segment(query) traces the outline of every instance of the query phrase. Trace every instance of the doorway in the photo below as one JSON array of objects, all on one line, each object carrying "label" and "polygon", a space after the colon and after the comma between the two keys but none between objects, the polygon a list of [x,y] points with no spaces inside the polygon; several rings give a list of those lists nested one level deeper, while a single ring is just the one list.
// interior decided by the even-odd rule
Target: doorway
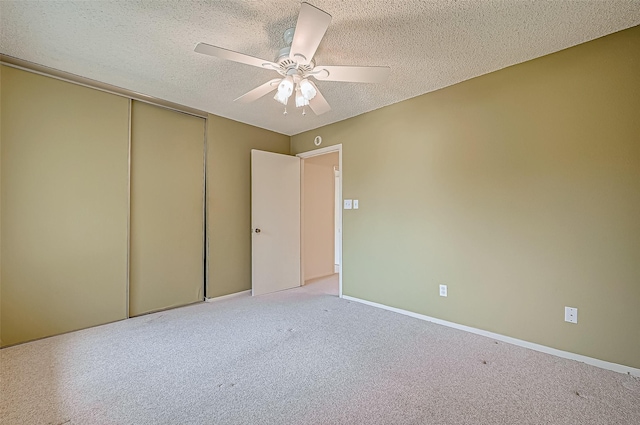
[{"label": "doorway", "polygon": [[342,210],[341,206],[342,192],[342,165],[341,144],[298,154],[301,160],[301,285],[312,285],[326,293],[342,296]]}]

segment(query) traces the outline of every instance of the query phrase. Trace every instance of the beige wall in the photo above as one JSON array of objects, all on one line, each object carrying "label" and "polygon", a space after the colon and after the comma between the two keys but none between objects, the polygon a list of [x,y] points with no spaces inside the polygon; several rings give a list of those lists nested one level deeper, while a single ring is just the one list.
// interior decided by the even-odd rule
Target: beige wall
[{"label": "beige wall", "polygon": [[2,72],[4,68],[3,66],[0,66],[0,347],[3,346],[1,328],[2,330],[2,242],[1,244],[2,238],[2,185],[2,100]]},{"label": "beige wall", "polygon": [[251,193],[250,167],[251,149],[255,149],[280,153],[289,154],[290,137],[213,115],[209,115],[207,132],[208,136],[208,146],[207,150],[208,164],[207,176],[209,247],[208,253],[209,271],[207,297],[215,297],[251,289],[251,211],[250,207]]},{"label": "beige wall", "polygon": [[2,242],[1,244],[2,238],[2,100],[2,72],[4,68],[3,66],[0,66],[0,347],[3,346],[1,328],[2,330]]},{"label": "beige wall", "polygon": [[335,227],[334,229],[335,209],[334,188],[335,184],[334,167],[338,167],[340,155],[336,152],[304,159],[304,194],[303,247],[304,281],[333,274],[334,267]]},{"label": "beige wall", "polygon": [[[292,154],[313,149],[313,137],[321,135],[326,144],[343,143],[343,195],[361,200],[361,209],[343,212],[343,282],[345,294],[627,366],[640,368],[640,27],[635,27],[576,47],[480,77],[338,123],[292,137]],[[579,308],[578,325],[563,322],[564,305]],[[449,284],[449,297],[438,297],[438,284]]]},{"label": "beige wall", "polygon": [[15,69],[2,66],[1,128],[2,140],[1,197],[2,313],[1,324],[2,344],[6,345],[126,318],[127,234],[128,121],[129,105],[127,99]]},{"label": "beige wall", "polygon": [[[1,198],[0,219],[2,234],[0,259],[5,266],[9,255],[15,268],[0,268],[1,326],[5,345],[124,318],[126,314],[126,284],[128,99],[2,66],[1,70],[2,108],[0,155]],[[209,165],[208,192],[210,206],[208,222],[211,239],[209,296],[219,296],[251,288],[250,201],[250,149],[257,149],[285,153],[289,151],[290,137],[211,115],[209,119],[207,144]],[[86,238],[101,239],[100,256],[88,258],[94,253]],[[25,161],[37,162],[35,172],[15,159],[17,150]],[[58,239],[67,237],[73,238],[63,249]],[[133,314],[149,310],[148,306],[133,307]],[[31,177],[45,174],[46,178],[36,181]],[[12,177],[11,188],[6,184],[9,173]],[[78,260],[72,265],[60,258]],[[137,303],[135,289],[132,288],[133,303]],[[37,262],[30,266],[25,262],[36,258]],[[27,227],[15,225],[17,219]],[[200,163],[194,170],[201,173]],[[38,266],[43,260],[47,267]]]}]

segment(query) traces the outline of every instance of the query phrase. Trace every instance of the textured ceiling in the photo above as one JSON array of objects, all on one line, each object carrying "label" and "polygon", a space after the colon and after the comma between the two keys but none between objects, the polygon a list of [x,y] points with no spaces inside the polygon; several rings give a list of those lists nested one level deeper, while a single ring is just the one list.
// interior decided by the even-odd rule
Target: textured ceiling
[{"label": "textured ceiling", "polygon": [[0,1],[0,52],[5,54],[289,135],[335,122],[480,75],[547,54],[617,31],[640,24],[640,0],[529,1],[525,0],[364,0],[360,1],[316,0],[309,1],[334,17],[315,57],[319,65],[387,65],[391,67],[390,79],[384,84],[355,84],[323,81],[316,83],[333,109],[318,117],[309,112],[304,118],[292,107],[285,117],[281,106],[268,95],[249,105],[235,104],[232,99],[277,76],[275,72],[202,55],[192,51],[199,41],[271,60],[283,45],[282,36],[284,30],[295,25],[300,2],[296,0],[176,1]]}]

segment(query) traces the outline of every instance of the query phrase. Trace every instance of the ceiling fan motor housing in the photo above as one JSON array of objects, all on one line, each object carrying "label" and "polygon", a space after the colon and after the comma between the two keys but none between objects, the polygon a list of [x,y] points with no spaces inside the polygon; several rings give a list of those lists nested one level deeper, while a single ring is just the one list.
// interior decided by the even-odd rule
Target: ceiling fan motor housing
[{"label": "ceiling fan motor housing", "polygon": [[280,67],[279,73],[284,76],[289,75],[303,75],[313,70],[316,65],[313,59],[309,64],[303,65],[300,64],[291,59],[289,55],[292,47],[288,46],[279,50],[278,55],[274,62]]}]

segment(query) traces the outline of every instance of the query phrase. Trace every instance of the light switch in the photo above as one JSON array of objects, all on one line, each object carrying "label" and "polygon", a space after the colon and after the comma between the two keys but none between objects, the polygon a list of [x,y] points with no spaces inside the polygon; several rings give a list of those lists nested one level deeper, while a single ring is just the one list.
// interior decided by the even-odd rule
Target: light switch
[{"label": "light switch", "polygon": [[355,199],[353,201],[353,209],[358,209],[358,201],[359,200]]},{"label": "light switch", "polygon": [[352,209],[352,200],[350,199],[345,199],[344,202],[344,208],[345,210]]}]

